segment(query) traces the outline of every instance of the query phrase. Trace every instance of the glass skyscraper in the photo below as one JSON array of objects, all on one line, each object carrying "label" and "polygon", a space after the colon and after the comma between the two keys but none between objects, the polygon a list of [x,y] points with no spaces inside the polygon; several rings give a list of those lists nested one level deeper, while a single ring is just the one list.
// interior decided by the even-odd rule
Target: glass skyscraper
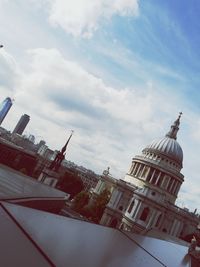
[{"label": "glass skyscraper", "polygon": [[14,133],[18,133],[16,134],[22,135],[22,134],[28,123],[30,119],[30,116],[26,114],[25,114],[23,115],[22,115],[15,128],[13,132]]},{"label": "glass skyscraper", "polygon": [[12,105],[12,101],[10,97],[7,97],[0,105],[0,124],[1,124],[6,116]]}]

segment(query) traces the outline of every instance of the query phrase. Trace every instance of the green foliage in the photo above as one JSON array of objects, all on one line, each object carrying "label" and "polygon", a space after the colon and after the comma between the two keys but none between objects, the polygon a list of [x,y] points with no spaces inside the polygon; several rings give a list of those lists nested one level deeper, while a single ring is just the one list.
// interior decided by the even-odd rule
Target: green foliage
[{"label": "green foliage", "polygon": [[88,204],[89,200],[89,193],[84,191],[82,191],[76,195],[73,201],[73,203],[72,208],[76,211],[80,213],[82,213],[83,208]]},{"label": "green foliage", "polygon": [[74,198],[75,194],[76,195],[83,190],[84,186],[83,187],[83,183],[81,179],[78,175],[77,173],[68,171],[70,172],[66,172],[60,179],[57,185],[57,188],[65,192],[70,194],[70,199]]},{"label": "green foliage", "polygon": [[105,189],[98,195],[98,196],[96,200],[97,206],[105,207],[108,202],[109,202],[111,194],[109,190]]},{"label": "green foliage", "polygon": [[92,220],[93,208],[93,206],[87,205],[85,205],[82,210],[81,213],[81,214],[91,220]]},{"label": "green foliage", "polygon": [[111,192],[106,189],[100,193],[97,197],[93,204],[90,206],[85,206],[82,214],[96,223],[98,223],[100,220],[103,214],[105,208],[110,199],[111,194],[109,193]]}]

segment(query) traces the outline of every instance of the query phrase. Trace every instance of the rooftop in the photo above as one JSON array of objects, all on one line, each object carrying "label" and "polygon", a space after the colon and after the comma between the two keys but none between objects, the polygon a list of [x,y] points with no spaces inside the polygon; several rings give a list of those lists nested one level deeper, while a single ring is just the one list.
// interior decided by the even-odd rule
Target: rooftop
[{"label": "rooftop", "polygon": [[0,199],[18,198],[29,197],[54,197],[61,198],[66,196],[66,193],[63,192],[49,186],[41,183],[37,181],[37,180],[25,175],[10,168],[0,164]]},{"label": "rooftop", "polygon": [[1,251],[0,266],[35,266],[40,267],[51,266],[64,267],[68,266],[79,267],[85,266],[90,267],[131,267],[135,266],[140,267],[159,267],[163,266],[174,267],[189,267],[191,259],[187,253],[189,248],[186,246],[131,233],[125,233],[118,230],[86,222],[64,217],[33,209],[4,202],[0,203],[0,233],[1,237],[0,241]]}]

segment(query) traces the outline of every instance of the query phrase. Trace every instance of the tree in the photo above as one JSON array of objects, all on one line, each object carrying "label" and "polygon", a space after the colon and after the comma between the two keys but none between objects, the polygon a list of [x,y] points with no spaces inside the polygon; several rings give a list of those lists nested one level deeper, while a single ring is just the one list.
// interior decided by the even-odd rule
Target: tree
[{"label": "tree", "polygon": [[72,208],[76,211],[80,213],[82,213],[83,208],[88,204],[89,200],[89,193],[84,191],[82,191],[76,195],[73,201]]},{"label": "tree", "polygon": [[109,190],[105,189],[99,194],[94,202],[91,206],[87,206],[87,205],[83,208],[83,212],[82,214],[89,218],[96,223],[98,223],[100,220],[103,214],[105,208],[110,199],[111,194]]},{"label": "tree", "polygon": [[69,172],[65,172],[65,173],[60,179],[57,185],[57,188],[65,192],[70,194],[70,199],[74,198],[75,194],[76,195],[83,190],[84,186],[83,187],[83,183],[81,179],[78,175],[77,173],[68,171]]}]

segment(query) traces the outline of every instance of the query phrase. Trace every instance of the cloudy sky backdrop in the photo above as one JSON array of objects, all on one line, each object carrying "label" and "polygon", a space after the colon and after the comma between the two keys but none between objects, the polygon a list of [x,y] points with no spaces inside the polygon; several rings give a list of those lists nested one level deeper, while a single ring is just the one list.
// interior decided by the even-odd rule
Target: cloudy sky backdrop
[{"label": "cloudy sky backdrop", "polygon": [[200,33],[200,2],[196,0],[169,0],[163,1],[151,0],[16,0],[0,0],[0,42],[5,46],[0,51],[0,101],[9,96],[16,100],[2,126],[12,131],[21,115],[25,113],[30,114],[31,120],[26,129],[26,134],[35,134],[37,142],[43,138],[52,149],[60,149],[70,134],[71,128],[75,131],[67,153],[67,159],[100,173],[109,166],[114,177],[121,178],[128,171],[133,156],[140,153],[143,148],[153,140],[164,136],[168,131],[172,122],[177,118],[179,111],[183,112],[178,139],[184,153],[184,169],[185,181],[179,195],[179,205],[188,207],[193,210],[199,207],[200,163],[199,153],[200,143],[200,75]]}]

